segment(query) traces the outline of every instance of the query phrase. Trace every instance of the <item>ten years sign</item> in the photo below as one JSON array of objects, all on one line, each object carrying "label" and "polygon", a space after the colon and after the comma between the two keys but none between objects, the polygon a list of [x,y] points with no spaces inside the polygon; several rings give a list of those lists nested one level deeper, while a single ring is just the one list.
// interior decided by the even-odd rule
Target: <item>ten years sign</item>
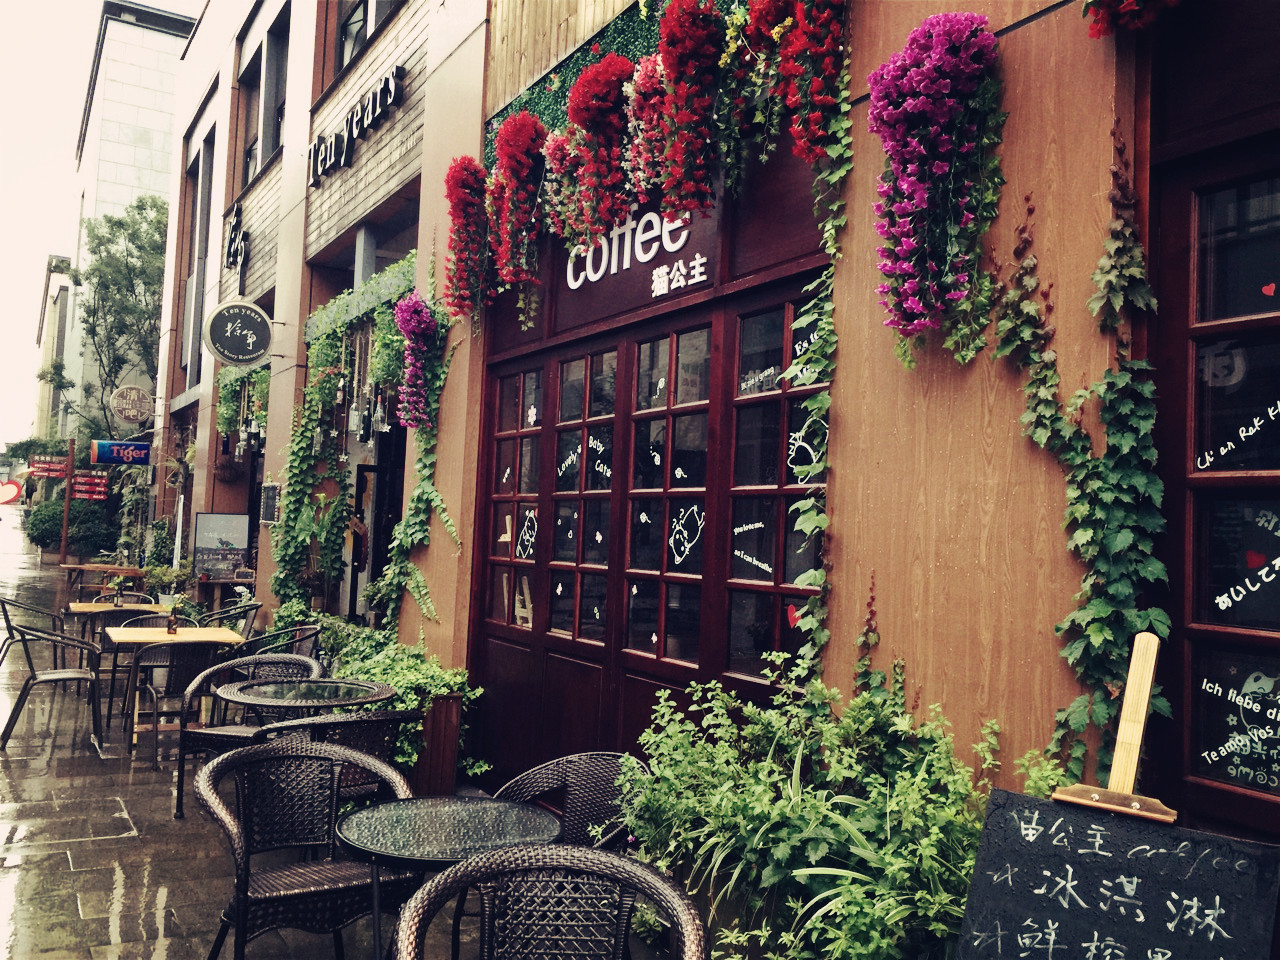
[{"label": "ten years sign", "polygon": [[1030,960],[1261,960],[1268,956],[1280,878],[1280,848],[1247,842],[993,789],[969,893],[959,951],[960,959],[1023,958]]},{"label": "ten years sign", "polygon": [[232,300],[220,304],[207,318],[204,331],[205,344],[215,356],[225,364],[240,366],[255,366],[268,356],[271,340],[271,318],[253,302],[244,300]]}]

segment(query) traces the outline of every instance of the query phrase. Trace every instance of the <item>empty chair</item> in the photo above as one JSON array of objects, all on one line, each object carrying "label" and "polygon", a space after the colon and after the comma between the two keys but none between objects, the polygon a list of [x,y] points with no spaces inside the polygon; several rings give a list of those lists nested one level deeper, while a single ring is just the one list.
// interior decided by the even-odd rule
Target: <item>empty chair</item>
[{"label": "empty chair", "polygon": [[[235,887],[208,958],[217,960],[229,930],[234,928],[234,960],[244,960],[246,943],[271,929],[288,928],[333,935],[335,956],[343,957],[341,930],[351,922],[372,912],[371,868],[366,863],[335,859],[340,771],[349,766],[361,766],[384,782],[396,798],[408,798],[411,792],[406,779],[390,765],[349,748],[288,737],[222,753],[206,765],[195,778],[195,794],[227,836],[235,863]],[[413,874],[384,870],[380,880],[381,902],[389,912],[397,909],[418,883]],[[261,852],[293,848],[320,848],[323,859],[290,861],[278,866],[254,865],[253,858]],[[230,776],[235,782],[235,810],[219,796],[219,784]]]},{"label": "empty chair", "polygon": [[[33,687],[41,684],[76,683],[77,689],[82,681],[86,687],[95,744],[100,746],[102,741],[102,727],[99,702],[99,677],[100,649],[95,642],[27,626],[15,625],[29,671],[0,737],[0,749],[5,749]],[[49,644],[52,650],[51,663],[56,665],[47,669],[36,669],[31,647],[38,643]],[[56,667],[58,661],[67,662],[66,653],[73,653],[78,666]]]},{"label": "empty chair", "polygon": [[0,598],[0,613],[3,617],[5,628],[5,635],[0,647],[0,665],[4,662],[12,646],[20,641],[20,636],[17,630],[18,625],[28,625],[57,634],[64,633],[64,622],[61,616],[53,612],[22,602],[6,598]]},{"label": "empty chair", "polygon": [[[123,603],[140,604],[155,604],[157,599],[143,592],[131,591],[119,591]],[[116,595],[115,591],[101,593],[92,599],[93,604],[114,604]]]},{"label": "empty chair", "polygon": [[197,675],[185,689],[179,716],[179,736],[174,819],[183,819],[186,759],[195,754],[215,755],[252,743],[260,728],[255,725],[240,723],[201,724],[200,714],[205,701],[220,684],[240,679],[314,679],[322,675],[320,664],[307,658],[288,654],[268,654],[242,657],[216,664]]},{"label": "empty chair", "polygon": [[127,741],[132,754],[137,731],[137,719],[140,712],[149,707],[153,748],[153,767],[159,769],[159,732],[165,716],[176,718],[181,710],[184,693],[195,677],[226,657],[231,646],[225,643],[195,640],[174,640],[148,644],[136,650],[131,666],[125,711],[130,720]]},{"label": "empty chair", "polygon": [[325,663],[326,658],[320,644],[320,627],[316,625],[299,625],[262,634],[253,639],[255,653],[290,653],[309,657]]},{"label": "empty chair", "polygon": [[[128,668],[131,664],[132,654],[137,648],[136,644],[119,645],[113,642],[107,632],[109,628],[118,626],[152,628],[165,628],[169,617],[162,615],[138,615],[136,611],[117,611],[109,609],[94,616],[98,626],[97,641],[102,650],[103,655],[111,658],[108,686],[108,704],[105,718],[106,728],[110,728],[116,693],[116,680],[121,667]],[[195,621],[188,617],[174,616],[179,626],[195,626]]]},{"label": "empty chair", "polygon": [[218,626],[225,626],[237,631],[247,640],[251,637],[257,613],[261,606],[260,602],[253,601],[209,613],[200,618],[199,625],[203,627]]},{"label": "empty chair", "polygon": [[401,960],[422,960],[425,956],[425,933],[435,913],[470,887],[475,887],[482,902],[479,947],[480,960],[512,960],[529,957],[584,958],[622,960],[626,955],[627,934],[637,896],[642,896],[669,920],[673,947],[668,956],[682,960],[705,960],[705,929],[691,901],[674,882],[648,866],[612,852],[573,845],[518,845],[499,849],[457,863],[429,880],[403,907],[398,928],[395,956]]},{"label": "empty chair", "polygon": [[[404,723],[416,723],[420,731],[423,714],[421,710],[410,709],[393,711],[361,711],[290,719],[262,726],[255,733],[254,742],[262,742],[285,736],[301,735],[311,741],[343,745],[390,763],[394,760],[397,743]],[[343,802],[374,796],[381,782],[367,771],[357,767],[343,770],[340,787]]]}]

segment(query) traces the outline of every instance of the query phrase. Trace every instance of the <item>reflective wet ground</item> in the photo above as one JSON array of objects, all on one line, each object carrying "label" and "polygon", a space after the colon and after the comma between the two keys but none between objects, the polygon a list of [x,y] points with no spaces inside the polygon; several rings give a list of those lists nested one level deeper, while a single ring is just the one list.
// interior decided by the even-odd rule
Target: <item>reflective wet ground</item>
[{"label": "reflective wet ground", "polygon": [[[173,820],[174,762],[152,771],[149,756],[134,762],[121,747],[118,722],[113,724],[101,756],[91,744],[89,714],[82,695],[45,686],[35,688],[6,751],[0,755],[0,960],[35,958],[46,960],[112,960],[125,957],[176,960],[206,957],[233,886],[232,862],[223,834],[205,814],[188,786],[185,820]],[[21,530],[21,507],[0,505],[0,594],[39,606],[62,609],[62,576],[56,565],[40,568],[38,552],[28,544]],[[248,944],[248,958],[301,957],[318,960],[334,956],[331,938],[292,931],[268,933]],[[27,670],[19,648],[0,666],[0,722],[7,717]],[[366,918],[345,930],[346,957],[359,960],[370,956],[370,926]],[[443,916],[432,926],[433,935],[448,928]],[[435,956],[448,957],[448,948],[433,951]],[[230,939],[221,956],[232,957]],[[389,936],[392,920],[387,917],[383,928]]]}]

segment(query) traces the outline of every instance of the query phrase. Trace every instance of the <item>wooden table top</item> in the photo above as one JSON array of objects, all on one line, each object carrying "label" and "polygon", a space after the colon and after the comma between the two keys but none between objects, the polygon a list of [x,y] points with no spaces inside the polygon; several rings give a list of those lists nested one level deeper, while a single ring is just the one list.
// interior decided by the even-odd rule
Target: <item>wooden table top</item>
[{"label": "wooden table top", "polygon": [[82,563],[78,564],[60,564],[61,569],[71,571],[114,573],[119,576],[132,577],[139,577],[143,575],[143,571],[139,567],[107,564]]},{"label": "wooden table top", "polygon": [[240,633],[226,627],[179,627],[175,633],[171,634],[163,627],[127,627],[115,626],[106,628],[106,635],[116,645],[140,645],[178,640],[189,640],[226,643],[238,645],[246,641]]},{"label": "wooden table top", "polygon": [[80,615],[93,615],[118,611],[144,613],[167,614],[171,608],[157,603],[124,602],[117,606],[108,602],[95,603],[91,602],[74,601],[67,604],[67,609],[71,614]]}]

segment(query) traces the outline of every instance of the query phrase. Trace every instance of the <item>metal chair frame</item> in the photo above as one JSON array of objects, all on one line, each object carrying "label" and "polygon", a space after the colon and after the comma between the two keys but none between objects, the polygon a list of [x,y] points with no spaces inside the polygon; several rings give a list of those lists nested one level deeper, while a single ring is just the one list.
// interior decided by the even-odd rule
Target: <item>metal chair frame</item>
[{"label": "metal chair frame", "polygon": [[[0,750],[7,749],[7,745],[32,689],[39,684],[86,683],[92,725],[92,733],[96,744],[99,748],[103,741],[102,724],[99,701],[99,672],[101,651],[96,643],[62,634],[20,625],[15,625],[29,670],[0,736]],[[48,669],[37,669],[30,649],[32,642],[46,642],[52,645],[54,666]],[[74,667],[56,667],[59,652],[65,655],[68,650],[75,651],[79,665]]]},{"label": "metal chair frame", "polygon": [[[223,642],[198,640],[175,640],[144,645],[139,648],[132,659],[124,711],[129,723],[125,738],[130,754],[134,752],[139,695],[152,706],[152,723],[153,769],[159,769],[159,734],[164,716],[177,717],[181,710],[181,698],[195,677],[225,657],[233,647]],[[178,705],[169,705],[176,700]]]},{"label": "metal chair frame", "polygon": [[[105,718],[106,729],[110,729],[116,694],[116,679],[121,667],[130,668],[135,647],[122,647],[113,643],[107,633],[107,628],[115,626],[130,627],[163,628],[167,625],[168,617],[154,614],[132,615],[126,611],[120,615],[128,618],[117,624],[100,619],[98,643],[104,655],[111,654],[110,674],[108,684],[108,703]],[[197,622],[190,617],[174,616],[179,626],[194,626]],[[121,659],[122,652],[126,654],[125,659]]]},{"label": "metal chair frame", "polygon": [[243,623],[240,629],[241,636],[246,640],[251,640],[254,622],[258,611],[262,606],[261,602],[253,601],[209,613],[200,618],[199,626],[213,626],[222,624],[226,621],[235,621],[243,619]]},{"label": "metal chair frame", "polygon": [[19,611],[23,614],[32,614],[49,618],[48,632],[61,635],[65,633],[65,624],[62,616],[52,611],[47,610],[16,600],[0,597],[0,614],[4,620],[6,635],[0,646],[0,665],[2,665],[12,646],[20,641],[18,630],[19,624],[15,623],[15,611]]}]

